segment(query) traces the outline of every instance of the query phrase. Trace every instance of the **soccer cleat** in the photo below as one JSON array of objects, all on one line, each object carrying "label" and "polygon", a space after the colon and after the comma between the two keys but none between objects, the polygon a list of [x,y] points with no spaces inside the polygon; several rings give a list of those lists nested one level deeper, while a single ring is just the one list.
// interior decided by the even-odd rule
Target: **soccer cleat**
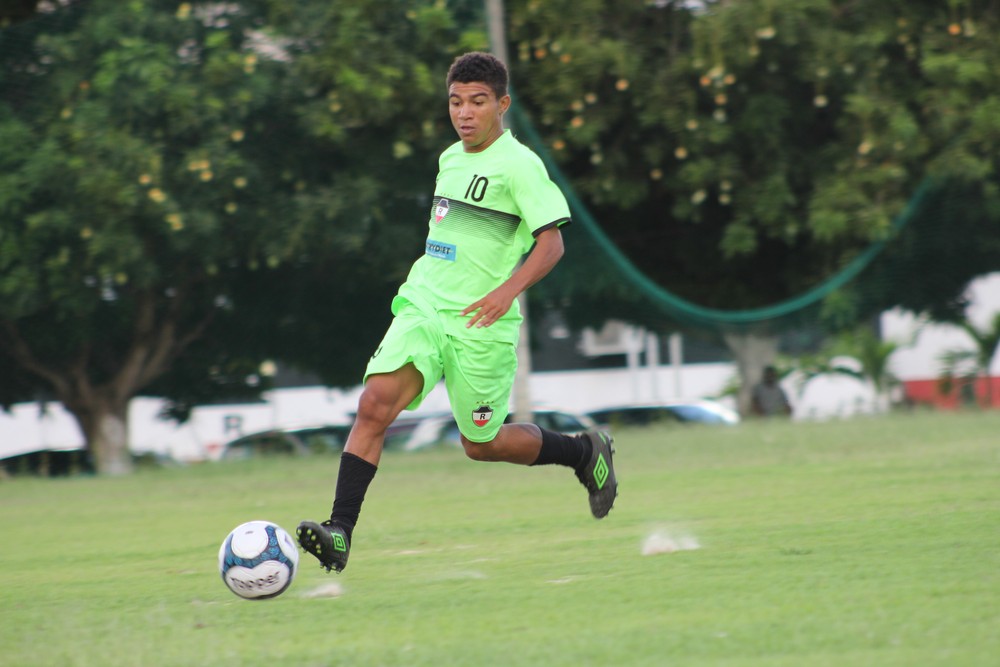
[{"label": "soccer cleat", "polygon": [[614,470],[612,458],[614,452],[612,436],[602,431],[590,431],[582,435],[590,440],[592,447],[592,454],[588,463],[575,472],[580,481],[588,490],[591,511],[594,517],[599,519],[605,517],[613,507],[617,493],[617,482]]},{"label": "soccer cleat", "polygon": [[302,521],[296,529],[296,535],[300,546],[307,552],[316,557],[327,571],[336,570],[339,574],[346,566],[350,549],[350,540],[343,528],[328,519],[320,524],[310,521]]}]

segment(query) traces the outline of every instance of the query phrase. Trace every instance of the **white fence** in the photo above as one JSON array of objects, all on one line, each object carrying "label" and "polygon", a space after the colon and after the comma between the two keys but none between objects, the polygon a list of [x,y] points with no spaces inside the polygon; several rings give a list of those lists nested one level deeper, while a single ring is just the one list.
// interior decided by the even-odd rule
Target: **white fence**
[{"label": "white fence", "polygon": [[[307,387],[272,391],[259,403],[196,407],[189,422],[181,425],[159,418],[163,405],[160,399],[138,398],[131,402],[129,418],[130,439],[134,451],[167,454],[184,461],[213,459],[225,442],[240,435],[276,427],[349,422],[361,387],[345,390]],[[730,363],[669,365],[639,366],[633,353],[629,368],[534,373],[529,386],[534,404],[580,412],[616,405],[695,400],[718,395],[735,376],[735,367]],[[892,358],[892,369],[899,379],[912,380],[936,377],[942,350],[972,346],[968,336],[955,327],[926,324],[905,313],[890,311],[882,316],[883,335],[904,345]],[[0,412],[0,458],[45,449],[79,449],[84,443],[75,420],[57,403],[16,405],[10,413]],[[793,405],[796,419],[823,419],[872,412],[876,401],[871,386],[847,377],[819,377],[802,388],[793,376],[782,383]],[[974,281],[969,290],[969,316],[978,326],[984,326],[1000,308],[1000,272]],[[431,392],[420,411],[448,410],[446,391],[440,385]],[[1000,354],[993,363],[993,374],[1000,374]]]},{"label": "white fence", "polygon": [[[361,387],[341,391],[318,386],[270,391],[257,403],[202,406],[195,409],[189,422],[180,425],[160,417],[163,400],[142,397],[132,400],[129,416],[130,441],[133,451],[163,453],[182,461],[212,460],[218,456],[224,443],[243,434],[274,428],[350,422]],[[687,364],[679,369],[668,367],[535,373],[529,383],[534,404],[580,413],[608,406],[702,399],[718,395],[736,373],[732,364]],[[57,403],[48,403],[43,411],[37,403],[15,405],[12,414],[0,413],[0,458],[45,449],[78,449],[84,442],[74,418]],[[801,418],[843,416],[864,410],[865,388],[855,381],[841,379],[823,387],[824,380],[810,385],[807,392],[800,397],[792,384],[786,388]],[[448,411],[447,396],[442,384],[432,391],[418,412]]]}]

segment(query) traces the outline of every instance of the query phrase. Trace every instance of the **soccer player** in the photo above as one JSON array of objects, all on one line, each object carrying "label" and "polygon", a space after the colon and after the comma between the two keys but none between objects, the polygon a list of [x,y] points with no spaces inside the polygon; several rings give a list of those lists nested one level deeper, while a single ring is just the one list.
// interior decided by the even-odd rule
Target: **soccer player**
[{"label": "soccer player", "polygon": [[465,453],[473,460],[533,465],[557,464],[572,468],[588,492],[592,516],[602,519],[612,508],[617,492],[610,436],[600,431],[571,436],[544,430],[531,423],[504,424],[517,365],[516,347],[521,319],[516,297],[551,271],[564,252],[560,227],[570,222],[566,199],[548,176],[540,159],[503,128],[502,117],[511,105],[506,64],[490,54],[474,52],[456,58],[446,77],[450,118],[460,140],[441,153],[424,254],[414,264],[392,303],[393,322],[368,362],[355,421],[342,454],[331,517],[321,523],[303,521],[296,530],[299,543],[328,570],[341,571],[347,564],[353,533],[366,492],[379,465],[386,429],[403,409],[415,409],[443,376]]}]

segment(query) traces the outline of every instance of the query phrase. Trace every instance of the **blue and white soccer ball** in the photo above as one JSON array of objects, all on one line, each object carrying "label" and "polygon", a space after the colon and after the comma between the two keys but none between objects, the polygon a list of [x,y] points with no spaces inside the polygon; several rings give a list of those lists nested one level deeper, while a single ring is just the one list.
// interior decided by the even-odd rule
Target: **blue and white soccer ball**
[{"label": "blue and white soccer ball", "polygon": [[298,551],[296,543],[289,534],[278,525],[268,521],[257,520],[244,523],[233,529],[222,543],[219,553],[220,574],[227,587],[238,596],[247,599],[267,599],[280,595],[291,585],[298,566]]}]

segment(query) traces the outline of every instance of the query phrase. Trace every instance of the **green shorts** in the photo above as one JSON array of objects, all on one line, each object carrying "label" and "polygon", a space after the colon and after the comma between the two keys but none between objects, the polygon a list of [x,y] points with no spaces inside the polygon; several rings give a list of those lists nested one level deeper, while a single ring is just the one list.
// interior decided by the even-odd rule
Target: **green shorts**
[{"label": "green shorts", "polygon": [[400,307],[382,341],[369,361],[364,378],[365,382],[373,374],[392,372],[412,362],[424,379],[423,390],[406,409],[415,410],[443,376],[453,415],[462,434],[471,442],[488,442],[495,438],[509,413],[509,400],[517,368],[516,346],[509,342],[458,338],[445,333],[440,315],[428,315],[412,304],[406,303]]}]

